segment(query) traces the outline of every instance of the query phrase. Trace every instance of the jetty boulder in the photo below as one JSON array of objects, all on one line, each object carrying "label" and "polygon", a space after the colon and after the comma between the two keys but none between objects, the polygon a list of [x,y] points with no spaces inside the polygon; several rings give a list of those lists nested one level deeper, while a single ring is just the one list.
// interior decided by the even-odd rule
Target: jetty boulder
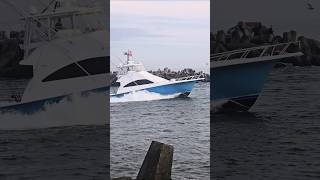
[{"label": "jetty boulder", "polygon": [[22,55],[22,51],[19,46],[18,41],[14,40],[5,40],[0,43],[0,68],[10,67],[18,65],[19,61],[20,60],[21,60]]},{"label": "jetty boulder", "polygon": [[[281,62],[294,64],[292,65],[297,66],[309,66],[313,65],[320,66],[320,42],[311,38],[307,38],[303,36],[297,37],[298,33],[293,30],[281,33],[283,35],[275,35],[271,25],[269,28],[268,27],[259,22],[239,22],[236,26],[232,27],[225,32],[221,30],[217,31],[217,33],[211,35],[211,53],[217,53],[239,49],[265,45],[291,42],[300,41],[300,51],[305,55],[298,57],[294,57],[283,59],[282,58]],[[290,52],[297,52],[297,47],[292,47],[290,46],[287,51]]]},{"label": "jetty boulder", "polygon": [[320,42],[316,40],[308,38],[302,36],[298,38],[301,43],[301,49],[304,54],[303,58],[304,62],[299,64],[297,64],[302,66],[311,65],[320,65]]},{"label": "jetty boulder", "polygon": [[33,76],[33,67],[31,66],[22,66],[18,63],[23,59],[23,51],[20,47],[19,44],[19,40],[15,39],[4,39],[0,41],[0,77],[3,78],[29,78]]}]

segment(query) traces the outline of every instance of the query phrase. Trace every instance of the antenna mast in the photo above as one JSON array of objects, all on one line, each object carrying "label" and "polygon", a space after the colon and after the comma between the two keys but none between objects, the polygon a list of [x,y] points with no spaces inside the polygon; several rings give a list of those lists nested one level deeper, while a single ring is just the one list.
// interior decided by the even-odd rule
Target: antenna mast
[{"label": "antenna mast", "polygon": [[132,58],[132,52],[133,51],[129,50],[123,54],[127,57],[127,64],[129,64],[130,58],[131,56]]}]

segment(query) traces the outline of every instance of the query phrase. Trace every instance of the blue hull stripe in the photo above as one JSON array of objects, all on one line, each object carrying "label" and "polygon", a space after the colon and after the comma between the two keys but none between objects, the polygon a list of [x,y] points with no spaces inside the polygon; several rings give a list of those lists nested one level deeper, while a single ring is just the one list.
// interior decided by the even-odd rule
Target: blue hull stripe
[{"label": "blue hull stripe", "polygon": [[248,96],[253,95],[259,95],[267,78],[267,77],[273,66],[273,62],[267,61],[268,62],[263,62],[246,64],[242,64],[236,65],[217,68],[211,68],[211,74],[213,74],[213,78],[211,78],[211,86],[210,99],[214,101],[218,100],[227,99],[239,98]]},{"label": "blue hull stripe", "polygon": [[[69,95],[65,95],[41,100],[35,101],[19,104],[6,106],[4,107],[0,107],[0,113],[11,112],[18,111],[27,114],[31,114],[41,110],[44,110],[45,104],[48,104],[59,103],[62,99],[67,98],[72,94],[67,94]],[[99,92],[105,92],[110,88],[108,87],[101,87],[103,88],[99,88],[91,90],[81,92],[81,95],[86,95],[92,92],[98,93]]]}]

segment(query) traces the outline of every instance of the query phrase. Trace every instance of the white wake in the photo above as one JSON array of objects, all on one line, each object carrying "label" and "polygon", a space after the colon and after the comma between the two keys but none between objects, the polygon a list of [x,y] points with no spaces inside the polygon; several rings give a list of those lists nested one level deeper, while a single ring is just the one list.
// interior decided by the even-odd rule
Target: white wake
[{"label": "white wake", "polygon": [[158,100],[175,98],[179,96],[179,93],[174,94],[170,95],[162,95],[158,93],[151,92],[144,90],[142,91],[133,92],[123,95],[125,96],[119,97],[110,97],[110,102],[113,103],[127,102],[142,101],[147,101]]},{"label": "white wake", "polygon": [[109,119],[109,105],[107,97],[105,93],[91,93],[86,96],[82,96],[79,94],[75,94],[61,100],[59,103],[45,104],[43,110],[40,110],[31,114],[26,114],[22,112],[18,111],[12,112],[0,112],[0,130],[10,130],[31,129],[38,128],[59,127],[63,126],[84,125],[104,125],[108,123]]},{"label": "white wake", "polygon": [[212,113],[216,113],[221,111],[222,110],[224,105],[229,101],[225,100],[222,100],[220,101],[211,101],[210,106],[210,110]]}]

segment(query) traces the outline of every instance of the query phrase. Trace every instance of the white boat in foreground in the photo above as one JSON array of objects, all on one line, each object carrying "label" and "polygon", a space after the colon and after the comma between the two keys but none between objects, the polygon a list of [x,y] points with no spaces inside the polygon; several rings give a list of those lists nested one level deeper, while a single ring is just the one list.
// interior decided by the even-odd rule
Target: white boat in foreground
[{"label": "white boat in foreground", "polygon": [[[25,112],[33,112],[43,108],[46,103],[51,103],[58,102],[62,99],[74,93],[85,93],[95,91],[107,91],[109,87],[107,84],[107,80],[109,73],[109,64],[108,29],[100,23],[106,20],[107,14],[104,9],[89,7],[63,6],[62,2],[57,1],[57,3],[53,3],[40,13],[28,15],[22,19],[25,23],[25,35],[23,47],[24,51],[24,58],[19,64],[33,66],[33,76],[29,81],[23,91],[12,95],[7,95],[12,97],[12,101],[6,102],[1,102],[0,111],[17,110]],[[80,24],[87,22],[87,25]],[[98,20],[99,17],[103,19]]]},{"label": "white boat in foreground", "polygon": [[135,63],[130,57],[131,53],[130,51],[124,54],[127,55],[127,62],[124,64],[118,67],[116,86],[111,86],[111,97],[122,97],[127,94],[136,92],[141,91],[145,91],[162,95],[172,95],[175,97],[187,97],[191,92],[195,83],[198,81],[205,79],[200,76],[202,75],[191,76],[174,79],[168,80],[154,75],[146,71],[142,63]]}]

